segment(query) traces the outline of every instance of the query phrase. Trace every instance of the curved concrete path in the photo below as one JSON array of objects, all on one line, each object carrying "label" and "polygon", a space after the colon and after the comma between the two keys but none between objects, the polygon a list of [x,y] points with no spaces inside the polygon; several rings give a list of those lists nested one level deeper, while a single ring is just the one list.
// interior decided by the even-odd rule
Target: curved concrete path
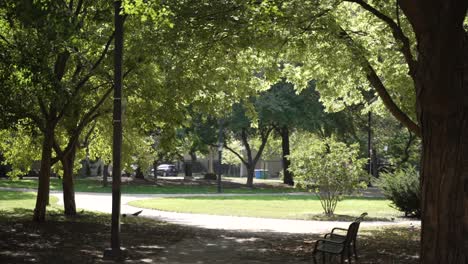
[{"label": "curved concrete path", "polygon": [[[164,221],[172,223],[192,226],[211,229],[238,230],[256,232],[306,233],[310,233],[319,234],[328,232],[334,227],[340,227],[347,228],[350,222],[326,221],[317,221],[274,219],[247,217],[224,216],[197,214],[179,213],[139,208],[128,205],[127,202],[144,199],[159,197],[197,196],[193,194],[186,195],[180,194],[176,195],[152,194],[140,194],[126,195],[121,196],[121,213],[126,214],[130,214],[139,210],[143,210],[140,216]],[[87,210],[111,213],[111,209],[112,199],[111,194],[85,193],[75,193],[76,198],[77,208],[81,208]],[[408,227],[420,225],[420,221],[397,221],[393,222],[373,221],[371,222],[363,222],[360,227],[375,227],[395,225],[408,226]],[[63,204],[62,196],[61,192],[54,192],[53,195],[59,198],[59,203]]]}]

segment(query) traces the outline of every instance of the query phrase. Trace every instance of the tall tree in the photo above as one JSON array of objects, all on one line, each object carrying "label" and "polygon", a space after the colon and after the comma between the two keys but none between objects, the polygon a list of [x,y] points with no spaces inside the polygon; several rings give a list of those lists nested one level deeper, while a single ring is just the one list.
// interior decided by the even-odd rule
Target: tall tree
[{"label": "tall tree", "polygon": [[[233,109],[231,115],[226,120],[226,128],[233,134],[229,135],[242,143],[246,154],[246,157],[227,144],[224,147],[230,151],[239,158],[242,163],[246,166],[247,172],[247,180],[246,185],[249,187],[253,187],[253,182],[255,167],[261,156],[266,145],[268,138],[274,127],[268,123],[256,122],[251,116],[255,114],[251,112],[249,117],[247,111],[252,104],[246,103],[248,104],[237,104],[233,105]],[[260,145],[254,150],[249,138],[256,136],[260,137]]]},{"label": "tall tree", "polygon": [[[312,76],[319,81],[318,88],[327,107],[336,109],[362,100],[362,91],[371,86],[391,113],[414,134],[422,137],[423,146],[422,161],[422,220],[421,263],[466,263],[466,241],[468,197],[465,189],[467,178],[468,128],[467,115],[467,88],[468,34],[464,24],[466,20],[468,2],[463,0],[437,1],[378,1],[350,0],[346,1],[315,1],[316,9],[326,10],[324,15],[309,23],[296,23],[296,30],[292,29],[285,45],[286,55],[293,62],[296,57],[296,64],[305,66],[287,73],[291,79],[301,79],[294,75]],[[272,2],[284,16],[290,12],[289,6],[296,1]],[[304,21],[305,16],[302,10],[296,12],[298,19]],[[276,26],[291,29],[291,25],[280,25],[276,22]],[[293,48],[298,51],[291,57]]]},{"label": "tall tree", "polygon": [[[12,121],[22,119],[28,121],[39,129],[43,136],[40,173],[37,199],[34,216],[35,221],[44,221],[49,192],[50,170],[51,165],[69,155],[69,151],[75,148],[80,133],[96,114],[96,104],[77,104],[81,97],[98,95],[98,100],[107,94],[101,90],[104,85],[92,78],[97,75],[108,52],[113,35],[105,26],[109,21],[110,4],[103,1],[89,3],[85,1],[68,2],[44,1],[3,1],[0,6],[3,15],[1,22],[1,44],[10,55],[2,63],[2,70],[6,70],[10,74],[2,80],[7,84],[2,91],[3,98],[2,107],[12,117]],[[57,150],[57,156],[53,158],[53,149],[57,144],[57,132],[65,119],[69,120],[73,119],[77,120],[68,147],[62,152]],[[71,206],[70,214],[74,214],[76,210]],[[84,107],[81,111],[77,111],[77,107]]]},{"label": "tall tree", "polygon": [[316,133],[323,138],[333,135],[343,138],[353,130],[353,125],[345,116],[344,112],[336,113],[326,113],[323,106],[319,100],[321,95],[315,90],[315,81],[310,81],[307,87],[297,94],[292,83],[288,83],[283,80],[274,85],[268,90],[260,94],[255,103],[256,108],[258,112],[258,117],[261,122],[265,124],[269,124],[274,127],[282,142],[281,146],[282,152],[284,183],[290,185],[294,184],[292,173],[288,170],[290,163],[288,156],[290,153],[289,135],[297,129],[305,130]]},{"label": "tall tree", "polygon": [[[397,1],[410,22],[416,36],[418,54],[417,59],[408,60],[417,96],[416,102],[419,123],[421,127],[423,144],[422,167],[422,236],[421,259],[422,263],[466,263],[468,259],[466,241],[466,232],[468,228],[468,194],[467,190],[468,174],[468,102],[468,33],[462,26],[467,14],[468,2],[463,0],[454,0],[450,1]],[[367,5],[361,4],[366,10]],[[375,9],[367,8],[371,12]]]}]

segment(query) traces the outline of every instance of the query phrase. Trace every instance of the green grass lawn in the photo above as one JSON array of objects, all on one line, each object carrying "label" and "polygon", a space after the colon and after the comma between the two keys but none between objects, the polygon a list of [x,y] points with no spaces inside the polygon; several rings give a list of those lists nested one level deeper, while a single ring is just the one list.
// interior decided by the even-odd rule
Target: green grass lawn
[{"label": "green grass lawn", "polygon": [[355,218],[365,211],[369,214],[367,219],[378,220],[390,220],[391,218],[402,217],[401,213],[390,207],[390,201],[385,199],[373,198],[348,198],[338,203],[335,213],[335,217],[331,219],[323,216],[323,210],[319,200],[313,195],[283,195],[281,196],[245,196],[223,197],[195,197],[173,198],[159,198],[135,201],[131,202],[131,205],[144,208],[149,208],[167,211],[221,215],[243,216],[267,218],[318,220],[324,219],[331,220],[349,220]]},{"label": "green grass lawn", "polygon": [[[191,186],[183,185],[178,186],[176,185],[161,186],[152,184],[122,183],[122,193],[133,194],[191,194],[216,193],[217,189],[216,185],[195,185]],[[223,193],[276,193],[297,192],[298,190],[286,187],[277,187],[273,188],[257,187],[252,189],[243,186],[239,187],[227,187],[223,188]],[[107,187],[103,187],[100,181],[88,179],[77,179],[75,182],[75,192],[88,192],[111,193],[111,183]],[[6,179],[0,179],[0,187],[21,188],[37,189],[38,180],[34,179],[12,180]],[[50,190],[62,190],[61,180],[53,177],[50,184]]]},{"label": "green grass lawn", "polygon": [[[25,192],[5,191],[0,191],[0,211],[10,211],[16,208],[30,209],[34,209],[36,200],[36,193]],[[49,202],[53,205],[57,203],[58,199],[54,196],[50,196]]]}]

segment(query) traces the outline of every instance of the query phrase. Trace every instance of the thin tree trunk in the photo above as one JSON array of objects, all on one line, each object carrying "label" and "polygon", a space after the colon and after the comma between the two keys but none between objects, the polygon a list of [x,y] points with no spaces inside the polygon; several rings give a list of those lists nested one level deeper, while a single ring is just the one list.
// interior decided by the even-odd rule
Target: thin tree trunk
[{"label": "thin tree trunk", "polygon": [[36,222],[44,222],[46,213],[46,207],[49,201],[50,177],[51,171],[51,167],[52,149],[54,137],[54,124],[53,126],[50,121],[46,125],[42,148],[41,165],[40,170],[37,196],[33,219]]},{"label": "thin tree trunk", "polygon": [[247,184],[246,182],[247,187],[252,188],[253,186],[253,180],[255,172],[255,164],[250,163],[247,167]]},{"label": "thin tree trunk", "polygon": [[288,157],[290,154],[289,134],[289,130],[286,126],[281,128],[282,148],[282,153],[283,173],[284,178],[283,181],[284,183],[292,186],[294,185],[293,174],[288,170],[290,165],[290,161]]},{"label": "thin tree trunk", "polygon": [[155,160],[153,162],[153,174],[155,183],[157,180],[157,176],[158,178],[157,173],[158,162],[159,161]]},{"label": "thin tree trunk", "polygon": [[74,162],[76,150],[76,145],[70,149],[70,150],[61,160],[64,172],[62,182],[63,189],[64,209],[64,214],[67,216],[75,216],[76,214],[75,192],[74,187],[74,179],[73,174]]},{"label": "thin tree trunk", "polygon": [[109,164],[105,164],[103,170],[103,187],[107,187],[108,183],[109,169]]},{"label": "thin tree trunk", "polygon": [[142,172],[140,167],[138,166],[135,173],[135,178],[142,179],[144,179],[144,175],[143,172]]},{"label": "thin tree trunk", "polygon": [[214,152],[213,147],[210,147],[209,150],[208,168],[208,173],[212,174],[216,173],[214,171]]}]

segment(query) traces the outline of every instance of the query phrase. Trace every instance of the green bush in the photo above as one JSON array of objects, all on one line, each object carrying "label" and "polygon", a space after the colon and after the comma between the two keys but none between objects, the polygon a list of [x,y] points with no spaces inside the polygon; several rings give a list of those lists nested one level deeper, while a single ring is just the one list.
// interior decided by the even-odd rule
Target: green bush
[{"label": "green bush", "polygon": [[204,179],[207,180],[215,180],[217,179],[217,175],[214,173],[208,173],[204,174]]},{"label": "green bush", "polygon": [[383,173],[380,178],[379,183],[386,197],[391,200],[394,207],[398,210],[404,212],[406,216],[421,217],[421,197],[420,178],[418,173],[415,168],[406,168],[398,170],[394,173]]},{"label": "green bush", "polygon": [[308,143],[297,146],[290,155],[291,163],[290,171],[294,173],[298,187],[307,189],[312,192],[315,192],[319,199],[326,215],[330,216],[334,214],[337,203],[341,200],[343,195],[352,193],[366,186],[360,182],[364,172],[362,169],[365,163],[365,159],[359,159],[359,145],[353,145],[348,146],[344,143],[335,141],[331,138],[327,138],[322,140],[310,138]]}]

